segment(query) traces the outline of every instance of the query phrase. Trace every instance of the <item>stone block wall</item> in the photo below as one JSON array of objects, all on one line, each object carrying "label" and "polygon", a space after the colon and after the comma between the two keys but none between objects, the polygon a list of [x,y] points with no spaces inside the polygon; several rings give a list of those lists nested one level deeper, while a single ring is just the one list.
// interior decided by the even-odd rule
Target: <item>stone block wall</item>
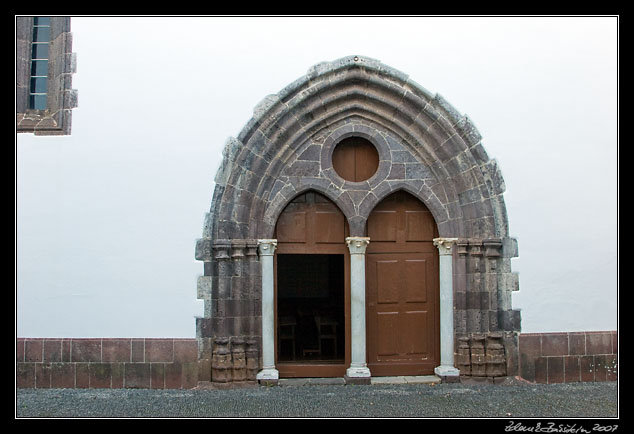
[{"label": "stone block wall", "polygon": [[200,381],[218,383],[253,381],[260,367],[261,351],[261,267],[257,254],[257,240],[217,240],[213,243],[209,240],[202,240],[197,245],[196,258],[205,260],[204,275],[198,277],[197,297],[204,301],[204,317],[196,317],[196,334],[200,363]]},{"label": "stone block wall", "polygon": [[137,388],[160,389],[189,389],[198,386],[198,347],[196,339],[146,338],[18,338],[16,342],[16,387],[21,388]]},{"label": "stone block wall", "polygon": [[519,364],[520,376],[526,380],[538,383],[560,383],[577,382],[616,381],[618,377],[618,333],[614,331],[594,331],[590,332],[532,333],[522,333],[519,337]]},{"label": "stone block wall", "polygon": [[455,365],[460,371],[461,381],[466,382],[474,381],[479,382],[490,382],[495,383],[504,381],[508,377],[513,377],[517,375],[517,332],[492,331],[484,333],[462,333],[458,334],[455,350]]}]

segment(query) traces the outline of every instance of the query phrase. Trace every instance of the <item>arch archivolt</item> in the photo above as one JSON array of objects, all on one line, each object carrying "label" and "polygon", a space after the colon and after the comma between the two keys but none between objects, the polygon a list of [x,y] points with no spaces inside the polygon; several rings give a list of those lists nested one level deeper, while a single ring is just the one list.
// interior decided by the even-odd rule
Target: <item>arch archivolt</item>
[{"label": "arch archivolt", "polygon": [[[374,206],[390,193],[400,189],[407,191],[426,204],[435,218],[441,235],[482,238],[508,235],[502,196],[504,185],[494,160],[489,160],[481,145],[479,135],[466,116],[461,115],[440,96],[431,94],[400,73],[373,60],[356,56],[357,60],[347,59],[321,65],[277,94],[268,96],[254,109],[254,116],[227,150],[225,173],[217,187],[221,190],[212,206],[212,212],[221,218],[215,227],[216,234],[232,232],[241,237],[260,238],[272,235],[277,216],[292,197],[311,188],[322,193],[339,206],[349,220],[351,232],[357,235]],[[332,152],[338,142],[352,136],[362,137],[375,145],[379,155],[379,167],[374,176],[363,182],[344,181],[332,168]]]}]

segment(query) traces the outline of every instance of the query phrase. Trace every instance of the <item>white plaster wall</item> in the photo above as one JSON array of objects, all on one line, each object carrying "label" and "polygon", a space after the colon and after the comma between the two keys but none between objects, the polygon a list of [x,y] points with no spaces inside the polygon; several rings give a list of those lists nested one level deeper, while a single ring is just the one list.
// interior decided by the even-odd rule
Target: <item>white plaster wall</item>
[{"label": "white plaster wall", "polygon": [[498,160],[507,185],[506,199],[511,235],[519,240],[520,257],[513,260],[514,271],[520,272],[520,291],[513,296],[514,308],[522,308],[523,332],[617,329],[618,306],[617,143],[617,19],[613,17],[573,17],[259,18],[187,18],[73,17],[71,24],[79,67],[72,84],[79,92],[79,107],[74,110],[71,137],[38,137],[22,134],[16,138],[16,335],[23,337],[195,337],[195,316],[202,316],[202,302],[196,299],[196,277],[202,273],[202,264],[194,260],[194,241],[201,236],[204,213],[209,209],[215,173],[226,137],[238,134],[263,96],[275,93],[305,73],[312,64],[353,54],[368,55],[402,71],[430,91],[439,93],[460,111],[469,115],[481,132],[488,155]]}]

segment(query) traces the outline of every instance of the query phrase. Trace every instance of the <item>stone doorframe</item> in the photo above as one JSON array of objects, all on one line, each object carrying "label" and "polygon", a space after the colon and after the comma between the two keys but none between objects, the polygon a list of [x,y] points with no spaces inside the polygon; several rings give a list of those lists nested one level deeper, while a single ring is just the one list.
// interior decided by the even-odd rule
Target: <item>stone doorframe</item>
[{"label": "stone doorframe", "polygon": [[[196,259],[203,261],[204,273],[198,280],[198,297],[205,301],[204,316],[196,319],[200,363],[204,365],[201,381],[237,381],[226,374],[238,364],[251,363],[249,380],[255,380],[255,372],[273,369],[266,346],[270,344],[270,332],[261,319],[269,313],[266,300],[271,276],[262,267],[268,267],[271,249],[263,251],[263,246],[274,237],[277,219],[287,204],[299,195],[311,189],[327,197],[343,212],[349,224],[352,258],[362,253],[352,251],[366,234],[366,221],[373,208],[390,194],[402,189],[422,201],[433,214],[438,229],[441,266],[442,293],[447,296],[441,307],[443,347],[439,372],[493,378],[517,373],[517,338],[520,327],[519,311],[511,309],[511,292],[518,289],[517,275],[511,271],[511,258],[517,256],[517,242],[508,236],[508,224],[503,195],[505,188],[497,163],[486,155],[480,135],[468,117],[457,112],[441,95],[433,95],[403,73],[365,56],[350,56],[331,62],[320,63],[276,94],[265,97],[236,139],[228,138],[216,177],[211,207],[205,218],[203,237],[196,242]],[[333,170],[331,156],[337,143],[353,135],[370,141],[380,155],[377,172],[364,182],[345,181]],[[366,375],[361,357],[354,357],[348,376]],[[358,272],[352,284],[361,289]],[[352,350],[357,356],[361,348]]]}]

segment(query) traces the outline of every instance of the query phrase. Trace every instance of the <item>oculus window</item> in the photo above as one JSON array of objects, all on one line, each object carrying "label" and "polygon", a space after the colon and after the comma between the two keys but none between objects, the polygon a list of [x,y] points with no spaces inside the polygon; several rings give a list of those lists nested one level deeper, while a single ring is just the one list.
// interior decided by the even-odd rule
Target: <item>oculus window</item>
[{"label": "oculus window", "polygon": [[356,182],[361,182],[369,179],[376,173],[379,163],[379,156],[377,150],[371,142],[361,137],[349,137],[339,142],[334,149],[332,157],[332,164],[335,171],[340,177],[347,181]]}]

